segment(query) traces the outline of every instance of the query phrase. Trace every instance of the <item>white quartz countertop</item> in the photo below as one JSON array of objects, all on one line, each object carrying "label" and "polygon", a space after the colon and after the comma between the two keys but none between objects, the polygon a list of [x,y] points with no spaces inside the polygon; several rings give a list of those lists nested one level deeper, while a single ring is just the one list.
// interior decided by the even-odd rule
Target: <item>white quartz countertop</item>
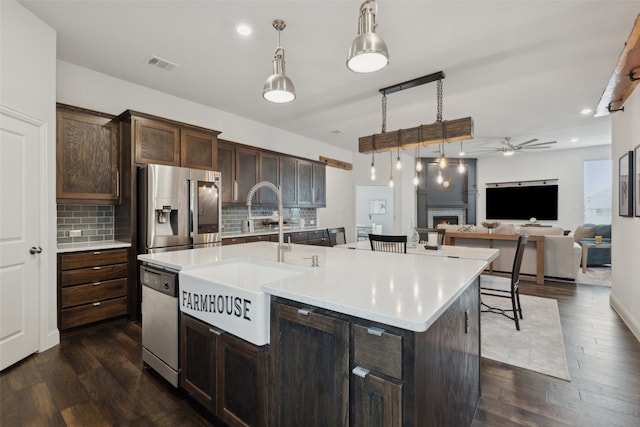
[{"label": "white quartz countertop", "polygon": [[[489,262],[482,260],[374,252],[294,244],[292,251],[285,253],[285,263],[300,266],[311,266],[311,255],[319,255],[319,266],[301,275],[268,283],[261,287],[266,293],[318,307],[414,331],[426,331],[482,272]],[[276,242],[257,242],[253,243],[150,254],[138,255],[138,259],[155,265],[175,270],[188,270],[235,258],[249,258],[276,261]]]},{"label": "white quartz countertop", "polygon": [[126,248],[131,247],[131,243],[121,241],[114,240],[110,241],[85,242],[81,243],[73,243],[57,244],[57,253],[77,252],[84,251],[90,251],[112,249],[122,248]]},{"label": "white quartz countertop", "polygon": [[[407,247],[407,253],[429,256],[455,258],[483,260],[490,262],[494,261],[499,256],[499,250],[491,248],[470,247],[449,245],[442,245],[437,249],[426,249],[424,244],[419,244],[414,248]],[[347,244],[337,245],[335,248],[367,250],[371,251],[371,243],[367,240]]]}]

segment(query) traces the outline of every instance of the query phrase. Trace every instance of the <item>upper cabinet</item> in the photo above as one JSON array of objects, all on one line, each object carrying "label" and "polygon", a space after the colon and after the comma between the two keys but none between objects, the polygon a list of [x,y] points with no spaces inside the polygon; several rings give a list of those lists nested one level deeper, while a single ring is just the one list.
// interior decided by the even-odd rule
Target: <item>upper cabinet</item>
[{"label": "upper cabinet", "polygon": [[123,122],[128,123],[132,133],[134,158],[135,164],[160,164],[172,166],[178,166],[208,170],[216,170],[217,160],[217,137],[220,132],[145,114],[132,111],[126,111],[120,117]]},{"label": "upper cabinet", "polygon": [[[224,140],[220,140],[218,144],[217,163],[217,170],[221,173],[222,185],[222,204],[246,204],[246,199],[249,191],[259,180],[260,152],[256,149],[229,141]],[[255,198],[253,202],[258,202]]]},{"label": "upper cabinet", "polygon": [[325,163],[316,162],[285,156],[280,156],[280,184],[282,189],[283,203],[285,206],[296,207],[326,207],[326,190]]},{"label": "upper cabinet", "polygon": [[119,203],[119,148],[118,127],[110,115],[58,104],[57,109],[57,136],[56,140],[57,172],[56,195],[59,204],[72,203],[115,204]]}]

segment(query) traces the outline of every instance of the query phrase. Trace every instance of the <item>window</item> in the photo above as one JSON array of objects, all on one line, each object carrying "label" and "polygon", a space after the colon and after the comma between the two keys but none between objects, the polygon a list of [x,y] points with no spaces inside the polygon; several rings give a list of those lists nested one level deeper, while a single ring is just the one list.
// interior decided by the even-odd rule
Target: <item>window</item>
[{"label": "window", "polygon": [[611,160],[584,161],[583,187],[584,207],[584,223],[601,224],[610,224],[612,216],[612,164]]}]

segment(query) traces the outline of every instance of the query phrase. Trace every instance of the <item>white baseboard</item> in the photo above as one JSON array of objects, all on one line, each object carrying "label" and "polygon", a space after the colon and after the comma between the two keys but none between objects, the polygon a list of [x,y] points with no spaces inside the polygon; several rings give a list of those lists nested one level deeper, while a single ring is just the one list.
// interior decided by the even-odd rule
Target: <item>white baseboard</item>
[{"label": "white baseboard", "polygon": [[60,342],[60,333],[58,328],[48,332],[44,338],[40,340],[40,347],[37,352],[42,352],[47,350],[59,344]]},{"label": "white baseboard", "polygon": [[610,294],[610,305],[616,312],[621,318],[624,322],[629,328],[638,341],[640,341],[640,323],[637,318],[636,320],[633,316],[613,293]]}]

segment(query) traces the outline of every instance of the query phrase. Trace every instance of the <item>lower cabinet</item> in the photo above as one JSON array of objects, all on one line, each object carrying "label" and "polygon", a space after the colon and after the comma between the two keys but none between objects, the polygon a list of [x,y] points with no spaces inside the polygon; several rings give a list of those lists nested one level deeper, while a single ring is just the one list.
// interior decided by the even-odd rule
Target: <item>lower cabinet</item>
[{"label": "lower cabinet", "polygon": [[267,426],[267,410],[268,346],[255,346],[226,333],[181,312],[181,386],[194,398],[220,419],[231,426]]},{"label": "lower cabinet", "polygon": [[349,323],[343,320],[315,312],[304,307],[298,307],[272,302],[271,313],[271,341],[273,380],[271,385],[272,395],[271,409],[273,418],[272,425],[283,426],[349,426]]},{"label": "lower cabinet", "polygon": [[129,249],[121,249],[90,251],[58,254],[58,320],[59,328],[63,330],[128,314],[127,313],[128,278],[128,257]]},{"label": "lower cabinet", "polygon": [[369,427],[373,426],[400,427],[402,423],[402,384],[387,380],[368,372],[361,373],[355,373],[352,377],[352,386],[353,392],[352,401],[353,421],[351,425],[355,427]]}]

